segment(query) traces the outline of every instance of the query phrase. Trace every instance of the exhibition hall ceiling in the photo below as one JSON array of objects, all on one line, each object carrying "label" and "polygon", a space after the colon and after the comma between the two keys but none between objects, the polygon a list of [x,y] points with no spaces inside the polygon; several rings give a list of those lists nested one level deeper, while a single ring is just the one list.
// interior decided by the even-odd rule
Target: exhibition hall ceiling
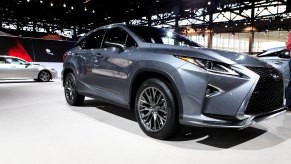
[{"label": "exhibition hall ceiling", "polygon": [[209,6],[209,2],[213,6],[229,3],[244,3],[248,1],[232,0],[213,0],[209,1],[201,0],[73,0],[75,1],[69,0],[1,0],[0,13],[3,21],[14,21],[17,19],[29,21],[33,20],[46,21],[51,23],[56,22],[63,23],[64,25],[68,25],[93,24],[106,24],[116,22],[129,21],[129,20],[165,12],[173,12],[178,14],[185,9],[190,8],[203,8]]},{"label": "exhibition hall ceiling", "polygon": [[[244,30],[246,25],[251,25],[258,28],[259,31],[265,30],[276,29],[282,30],[280,28],[290,29],[290,0],[249,0],[245,1],[239,0],[1,0],[0,9],[0,31],[15,35],[37,37],[43,33],[58,34],[70,38],[74,38],[86,32],[102,25],[114,23],[126,23],[136,25],[148,25],[153,26],[166,25],[177,29],[178,26],[183,28],[189,25],[193,30],[213,28],[217,32],[238,32]],[[212,15],[212,21],[210,21],[210,15]],[[242,27],[237,30],[236,27]],[[253,17],[250,13],[254,13]]]}]

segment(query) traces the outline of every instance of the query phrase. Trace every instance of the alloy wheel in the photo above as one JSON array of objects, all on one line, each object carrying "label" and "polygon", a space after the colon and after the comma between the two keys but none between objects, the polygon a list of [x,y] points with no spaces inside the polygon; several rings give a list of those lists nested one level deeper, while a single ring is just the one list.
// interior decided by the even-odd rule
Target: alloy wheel
[{"label": "alloy wheel", "polygon": [[46,82],[50,80],[50,74],[46,71],[42,71],[39,76],[40,80],[44,82]]},{"label": "alloy wheel", "polygon": [[72,77],[70,76],[69,75],[66,79],[65,84],[65,93],[66,99],[70,102],[72,102],[74,99],[74,97],[76,93],[75,87],[75,83]]},{"label": "alloy wheel", "polygon": [[155,132],[160,131],[164,126],[167,121],[168,111],[167,103],[165,95],[158,89],[154,87],[148,87],[143,90],[139,98],[138,103],[138,113],[141,121],[143,125],[148,131]]}]

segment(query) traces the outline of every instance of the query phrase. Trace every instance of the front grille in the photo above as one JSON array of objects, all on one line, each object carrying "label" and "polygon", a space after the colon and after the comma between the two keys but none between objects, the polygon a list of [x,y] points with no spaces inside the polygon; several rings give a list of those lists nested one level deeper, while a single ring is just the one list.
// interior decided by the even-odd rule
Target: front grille
[{"label": "front grille", "polygon": [[283,93],[284,89],[283,78],[281,74],[275,68],[259,67],[246,67],[256,73],[260,76],[259,80],[253,92],[245,112],[245,114],[256,115],[257,115],[273,111],[283,106]]}]

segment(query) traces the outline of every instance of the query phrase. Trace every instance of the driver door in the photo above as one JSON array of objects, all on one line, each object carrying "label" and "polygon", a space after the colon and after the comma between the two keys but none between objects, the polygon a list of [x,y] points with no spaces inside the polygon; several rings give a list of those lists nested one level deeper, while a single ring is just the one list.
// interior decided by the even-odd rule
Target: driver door
[{"label": "driver door", "polygon": [[12,69],[11,70],[11,77],[17,79],[29,78],[33,78],[35,74],[36,70],[35,69],[32,65],[27,64],[27,62],[23,60],[15,58],[10,58],[6,60],[10,63]]},{"label": "driver door", "polygon": [[103,92],[98,95],[107,98],[109,97],[119,103],[124,104],[126,103],[125,96],[123,96],[127,94],[128,90],[127,88],[122,86],[127,86],[128,70],[129,67],[132,62],[129,60],[129,56],[133,53],[137,45],[133,38],[125,31],[120,28],[109,28],[105,34],[102,45],[101,49],[99,49],[97,53],[91,54],[98,60],[91,60],[91,65],[93,65],[92,69],[91,80],[92,78],[91,85]]}]

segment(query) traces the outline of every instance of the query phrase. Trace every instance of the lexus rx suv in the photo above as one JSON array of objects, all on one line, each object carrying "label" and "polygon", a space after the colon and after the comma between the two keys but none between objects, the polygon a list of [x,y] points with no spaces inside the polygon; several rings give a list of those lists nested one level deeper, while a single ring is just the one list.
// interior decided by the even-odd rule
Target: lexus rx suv
[{"label": "lexus rx suv", "polygon": [[112,24],[95,29],[79,39],[76,46],[65,53],[62,74],[65,98],[68,104],[75,106],[83,104],[85,96],[94,98],[123,107],[135,110],[137,121],[144,132],[149,136],[159,139],[166,139],[177,133],[181,125],[213,127],[242,128],[248,127],[251,123],[284,113],[286,109],[283,102],[284,96],[284,87],[282,75],[270,65],[254,57],[239,53],[204,48],[180,35],[169,30],[152,27],[117,24]]}]

